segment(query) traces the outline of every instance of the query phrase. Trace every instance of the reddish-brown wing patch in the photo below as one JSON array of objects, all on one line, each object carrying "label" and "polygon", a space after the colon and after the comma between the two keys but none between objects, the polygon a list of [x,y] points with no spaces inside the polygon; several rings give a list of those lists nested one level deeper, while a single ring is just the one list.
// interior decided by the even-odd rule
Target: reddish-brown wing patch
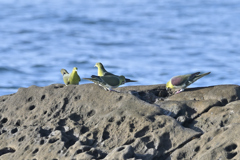
[{"label": "reddish-brown wing patch", "polygon": [[173,85],[177,86],[182,84],[184,80],[184,78],[180,77],[173,77],[171,81],[172,85]]}]

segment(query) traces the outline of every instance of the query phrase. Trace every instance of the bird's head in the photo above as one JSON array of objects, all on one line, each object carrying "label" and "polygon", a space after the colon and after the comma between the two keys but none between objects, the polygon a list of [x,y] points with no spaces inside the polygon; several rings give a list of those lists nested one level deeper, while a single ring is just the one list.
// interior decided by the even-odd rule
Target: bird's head
[{"label": "bird's head", "polygon": [[77,71],[78,69],[79,68],[75,67],[74,66],[73,71]]},{"label": "bird's head", "polygon": [[103,67],[102,63],[98,62],[99,63],[96,63],[94,67],[101,68]]},{"label": "bird's head", "polygon": [[172,88],[173,88],[173,86],[171,82],[171,80],[167,82],[166,85],[166,90],[168,90]]},{"label": "bird's head", "polygon": [[68,70],[62,69],[61,70],[62,75],[66,74],[70,74],[66,71]]}]

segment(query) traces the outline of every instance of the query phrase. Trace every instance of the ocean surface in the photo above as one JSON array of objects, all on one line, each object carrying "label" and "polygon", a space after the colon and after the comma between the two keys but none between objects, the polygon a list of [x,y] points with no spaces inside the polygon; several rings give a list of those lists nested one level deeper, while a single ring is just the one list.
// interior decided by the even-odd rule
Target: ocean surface
[{"label": "ocean surface", "polygon": [[[195,82],[191,87],[198,87],[225,84],[240,84],[240,0],[196,0],[192,1],[186,0],[123,0],[119,1],[107,0],[0,0],[0,72],[1,76],[0,89],[0,96],[15,93],[21,87],[28,87],[32,85],[36,85],[41,87],[63,82],[60,70],[64,68],[71,72],[73,67],[78,67],[78,72],[81,78],[86,78],[97,73],[96,62],[102,62],[106,69],[114,74],[123,75],[139,82],[126,84],[123,86],[134,85],[149,85],[166,83],[172,76],[197,72],[211,72],[211,74]],[[90,81],[82,80],[79,84],[90,83]]]}]

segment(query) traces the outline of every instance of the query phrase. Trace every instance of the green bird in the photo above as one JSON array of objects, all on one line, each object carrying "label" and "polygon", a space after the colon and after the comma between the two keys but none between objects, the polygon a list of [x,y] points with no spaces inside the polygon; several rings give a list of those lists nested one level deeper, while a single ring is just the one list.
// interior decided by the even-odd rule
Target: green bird
[{"label": "green bird", "polygon": [[70,84],[74,85],[78,85],[81,80],[77,72],[77,67],[74,67],[71,74],[68,73],[67,70],[63,69],[61,69],[61,72],[63,76],[63,80],[66,86],[67,85],[72,85]]},{"label": "green bird", "polygon": [[196,73],[184,75],[181,75],[173,77],[167,82],[166,86],[166,90],[172,89],[175,90],[179,90],[176,93],[176,94],[181,92],[190,85],[196,81],[204,76],[205,76],[211,73],[212,72],[203,73],[205,74],[200,74],[200,72],[196,72]]},{"label": "green bird", "polygon": [[[94,67],[97,67],[98,69],[98,76],[115,75],[109,72],[107,72],[102,63],[98,62],[99,63],[96,63]],[[132,80],[127,78],[126,77],[124,82],[121,83],[123,84],[127,82],[138,82],[136,80]],[[116,74],[115,76],[117,76]]]},{"label": "green bird", "polygon": [[92,75],[91,78],[82,78],[90,81],[91,81],[98,85],[102,87],[106,90],[111,91],[116,91],[114,90],[113,89],[113,88],[117,88],[120,85],[125,81],[125,77],[121,75],[121,76],[110,75],[102,76],[98,76]]}]

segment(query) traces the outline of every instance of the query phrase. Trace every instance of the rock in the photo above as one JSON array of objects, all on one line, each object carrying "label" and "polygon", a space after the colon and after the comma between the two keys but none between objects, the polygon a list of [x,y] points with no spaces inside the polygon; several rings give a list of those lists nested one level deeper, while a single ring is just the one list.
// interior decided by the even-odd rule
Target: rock
[{"label": "rock", "polygon": [[217,86],[212,86],[204,88],[197,88],[185,89],[185,91],[178,94],[176,94],[168,98],[168,100],[174,100],[178,101],[189,100],[217,100],[223,103],[224,105],[232,101],[239,100],[240,93],[239,86],[237,85],[219,85]]},{"label": "rock", "polygon": [[181,93],[169,96],[164,85],[138,86],[121,87],[116,89],[121,93],[113,92],[109,92],[94,84],[72,85],[67,86],[60,84],[54,84],[44,87],[31,86],[28,88],[19,88],[17,93],[0,97],[0,159],[77,159],[75,160],[84,159],[141,159],[145,160],[168,159],[229,159],[239,157],[238,146],[240,142],[236,135],[238,133],[240,96],[240,87],[236,85],[223,85],[204,88],[191,88]]},{"label": "rock", "polygon": [[238,127],[239,129],[239,124],[232,124],[234,125],[230,125],[227,127],[222,127],[218,129],[209,131],[202,135],[199,139],[195,139],[190,142],[184,146],[184,147],[174,151],[171,155],[167,160],[178,159],[194,159],[198,160],[217,159],[239,159],[239,137],[235,135],[239,132]]},{"label": "rock", "polygon": [[118,147],[114,149],[107,155],[108,156],[104,158],[107,160],[114,160],[112,159],[119,160],[123,160],[127,159],[134,158],[134,150],[132,146],[130,145],[126,145],[124,146]]}]

